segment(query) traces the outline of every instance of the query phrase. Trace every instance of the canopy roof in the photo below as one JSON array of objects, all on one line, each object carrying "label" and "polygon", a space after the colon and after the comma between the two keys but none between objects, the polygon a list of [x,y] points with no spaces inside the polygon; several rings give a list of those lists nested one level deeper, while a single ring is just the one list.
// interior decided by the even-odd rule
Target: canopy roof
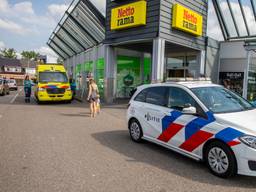
[{"label": "canopy roof", "polygon": [[245,40],[256,39],[256,0],[212,0],[213,5],[215,9],[217,16],[222,32],[223,36],[225,40],[240,40],[238,39]]},{"label": "canopy roof", "polygon": [[61,58],[66,59],[72,56],[80,53],[102,42],[105,38],[105,19],[103,15],[99,11],[89,0],[73,0],[73,1],[53,32],[50,37],[47,43],[49,47],[51,47]]}]

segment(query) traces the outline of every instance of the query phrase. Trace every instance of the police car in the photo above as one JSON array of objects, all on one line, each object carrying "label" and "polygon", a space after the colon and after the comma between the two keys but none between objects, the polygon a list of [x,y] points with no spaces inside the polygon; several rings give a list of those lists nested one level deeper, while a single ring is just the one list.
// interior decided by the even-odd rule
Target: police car
[{"label": "police car", "polygon": [[128,126],[131,139],[136,142],[147,140],[155,143],[180,153],[184,155],[199,161],[204,161],[214,175],[225,178],[233,176],[237,174],[252,176],[256,176],[256,110],[254,106],[246,100],[221,86],[213,84],[207,81],[193,82],[174,82],[139,86],[130,101],[127,113]]}]

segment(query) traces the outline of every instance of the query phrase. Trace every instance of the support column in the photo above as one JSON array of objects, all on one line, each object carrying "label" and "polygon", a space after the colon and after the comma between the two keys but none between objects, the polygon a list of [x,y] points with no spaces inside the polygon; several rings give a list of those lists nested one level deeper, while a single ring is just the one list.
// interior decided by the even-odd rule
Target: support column
[{"label": "support column", "polygon": [[246,100],[247,99],[248,93],[248,82],[249,76],[248,78],[249,74],[249,69],[251,61],[251,50],[247,50],[247,61],[244,73],[244,77],[243,88],[243,96]]},{"label": "support column", "polygon": [[206,52],[205,50],[201,50],[199,54],[199,59],[200,69],[200,73],[199,75],[198,73],[196,78],[202,76],[202,75],[205,76],[206,74]]},{"label": "support column", "polygon": [[96,78],[96,71],[98,56],[98,48],[99,47],[95,46],[93,48],[93,66],[92,73],[95,80]]},{"label": "support column", "polygon": [[140,74],[141,84],[144,84],[145,79],[144,74],[144,53],[141,53],[140,60]]},{"label": "support column", "polygon": [[164,78],[164,67],[165,49],[165,40],[160,38],[157,38],[153,40],[153,45],[152,62],[152,71],[151,82],[154,83],[163,82]]},{"label": "support column", "polygon": [[111,46],[107,46],[106,44],[105,49],[105,76],[104,95],[104,101],[109,104],[114,102],[115,94],[115,90],[116,70],[117,64],[116,59],[116,55],[115,48]]}]

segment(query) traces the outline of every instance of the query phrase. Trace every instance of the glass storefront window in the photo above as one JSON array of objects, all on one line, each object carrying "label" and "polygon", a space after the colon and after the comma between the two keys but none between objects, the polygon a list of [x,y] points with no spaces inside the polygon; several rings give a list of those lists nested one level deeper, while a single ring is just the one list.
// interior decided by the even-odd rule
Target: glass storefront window
[{"label": "glass storefront window", "polygon": [[247,99],[250,101],[256,101],[256,58],[252,58],[249,66],[248,81],[247,95]]},{"label": "glass storefront window", "polygon": [[184,78],[188,77],[195,78],[199,77],[199,74],[200,66],[198,62],[197,57],[196,55],[184,55],[182,56],[178,56],[168,57],[166,60],[167,79],[168,78]]},{"label": "glass storefront window", "polygon": [[145,84],[149,84],[151,80],[151,68],[152,62],[151,58],[147,57],[145,57],[144,60],[144,82]]},{"label": "glass storefront window", "polygon": [[187,69],[186,70],[186,77],[198,77],[199,69],[198,65],[199,67],[199,65],[197,61],[197,57],[195,56],[187,56],[187,57],[186,61],[187,59],[186,65]]},{"label": "glass storefront window", "polygon": [[185,57],[183,56],[179,56],[175,57],[167,58],[167,76],[170,77],[185,77],[185,72],[184,68],[185,62]]},{"label": "glass storefront window", "polygon": [[104,74],[105,62],[104,58],[101,58],[97,60],[96,67],[96,76],[95,78],[99,89],[100,95],[102,98],[104,95]]},{"label": "glass storefront window", "polygon": [[130,96],[130,92],[139,85],[141,84],[140,73],[140,58],[138,57],[134,57],[124,56],[118,55],[117,58],[117,88],[116,97],[119,98],[129,98]]},{"label": "glass storefront window", "polygon": [[220,84],[224,86],[226,88],[240,95],[241,97],[243,94],[243,89],[244,73],[242,72],[220,72],[219,77],[220,78],[219,80]]}]

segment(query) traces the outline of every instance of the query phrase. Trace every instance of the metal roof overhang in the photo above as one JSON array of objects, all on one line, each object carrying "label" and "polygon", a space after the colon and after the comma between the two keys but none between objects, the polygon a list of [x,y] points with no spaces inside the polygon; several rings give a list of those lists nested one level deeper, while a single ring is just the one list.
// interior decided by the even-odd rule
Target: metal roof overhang
[{"label": "metal roof overhang", "polygon": [[213,5],[220,25],[224,39],[228,41],[237,40],[246,40],[244,41],[252,40],[256,39],[256,0],[212,0]]},{"label": "metal roof overhang", "polygon": [[101,43],[105,38],[105,19],[103,15],[99,11],[89,0],[73,0],[73,1],[53,32],[48,40],[47,45],[54,50],[57,55],[64,59],[66,59],[72,56],[80,53],[88,49]]}]

